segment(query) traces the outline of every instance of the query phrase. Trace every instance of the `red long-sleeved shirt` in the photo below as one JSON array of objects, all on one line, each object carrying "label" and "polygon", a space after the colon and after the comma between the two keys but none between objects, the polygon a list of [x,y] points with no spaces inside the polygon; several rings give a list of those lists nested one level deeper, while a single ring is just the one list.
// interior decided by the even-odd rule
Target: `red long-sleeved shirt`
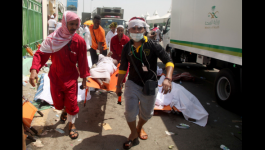
[{"label": "red long-sleeved shirt", "polygon": [[79,75],[77,70],[76,63],[78,63],[78,66],[80,74],[80,78],[85,78],[90,75],[89,70],[88,62],[87,59],[87,55],[86,44],[83,38],[77,34],[75,34],[72,39],[72,41],[70,47],[72,52],[69,51],[68,45],[66,45],[60,50],[54,53],[46,53],[42,52],[38,49],[34,55],[33,59],[32,66],[29,70],[36,69],[37,73],[38,73],[41,67],[43,67],[48,60],[51,55],[52,66],[51,64],[49,74],[50,80],[58,79],[58,77],[64,83],[70,83],[70,81],[77,80]]},{"label": "red long-sleeved shirt", "polygon": [[113,53],[111,57],[114,59],[117,59],[115,60],[119,61],[121,60],[121,56],[122,50],[124,45],[130,41],[129,37],[127,37],[127,36],[123,34],[122,39],[121,37],[121,41],[119,41],[118,35],[116,35],[113,37],[112,38],[110,44],[111,50]]}]

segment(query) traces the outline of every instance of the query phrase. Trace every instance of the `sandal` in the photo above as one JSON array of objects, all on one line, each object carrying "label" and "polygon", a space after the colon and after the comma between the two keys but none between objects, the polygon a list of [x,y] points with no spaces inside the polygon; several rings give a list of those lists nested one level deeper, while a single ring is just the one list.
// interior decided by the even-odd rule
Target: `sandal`
[{"label": "sandal", "polygon": [[[145,140],[149,137],[148,136],[144,130],[143,127],[140,132],[141,133],[138,133],[140,139]],[[147,136],[143,138],[142,136]],[[143,134],[145,135],[142,135]]]},{"label": "sandal", "polygon": [[[69,136],[71,139],[75,139],[78,138],[79,134],[76,130],[77,129],[72,129],[70,130],[69,131]],[[75,134],[77,133],[77,136],[75,137],[72,136]],[[75,132],[72,134],[70,134],[70,132]]]},{"label": "sandal", "polygon": [[[135,138],[132,142],[132,140],[127,141],[123,144],[123,148],[126,149],[130,149],[131,147],[139,144],[139,142],[138,138]],[[129,144],[129,146],[126,146],[126,144]]]},{"label": "sandal", "polygon": [[[61,117],[60,115],[60,119],[63,123],[64,122],[67,120],[67,117],[63,117],[67,115],[67,113],[66,112],[62,112]],[[62,118],[63,118],[63,119],[62,120]],[[66,120],[63,120],[64,119]]]}]

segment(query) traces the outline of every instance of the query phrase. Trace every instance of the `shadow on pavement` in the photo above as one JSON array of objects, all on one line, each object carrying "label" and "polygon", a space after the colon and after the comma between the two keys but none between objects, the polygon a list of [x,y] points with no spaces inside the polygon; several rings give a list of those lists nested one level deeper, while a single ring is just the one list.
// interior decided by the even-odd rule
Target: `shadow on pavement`
[{"label": "shadow on pavement", "polygon": [[[99,122],[101,124],[107,119],[104,119],[105,112],[106,108],[107,97],[107,93],[102,93],[99,95],[93,94],[96,92],[90,92],[91,96],[91,99],[86,102],[86,106],[84,108],[84,101],[78,103],[79,109],[78,117],[75,122],[77,133],[79,130],[79,136],[81,131],[87,131],[101,134],[103,126],[99,126]],[[45,135],[39,135],[36,137],[41,138],[50,137],[55,138],[65,136],[69,136],[69,128],[68,121],[64,121],[66,122],[64,123],[60,120],[60,115],[55,112],[51,110],[48,115],[43,131],[52,129],[61,128],[65,133],[62,134],[54,130],[50,131]],[[36,129],[42,128],[42,126],[32,126]],[[33,141],[27,139],[27,144],[29,144]],[[61,125],[65,124],[63,128],[59,126],[63,126]],[[59,121],[55,121],[55,119],[59,120]],[[57,114],[59,117],[56,117]],[[112,118],[107,118],[110,119],[114,119]]]},{"label": "shadow on pavement", "polygon": [[95,150],[112,149],[112,150],[121,149],[119,150],[123,149],[123,145],[122,145],[127,139],[127,137],[118,135],[106,135],[104,136],[100,135],[96,135],[85,139],[83,139],[81,143],[73,147],[73,150],[88,149]]}]

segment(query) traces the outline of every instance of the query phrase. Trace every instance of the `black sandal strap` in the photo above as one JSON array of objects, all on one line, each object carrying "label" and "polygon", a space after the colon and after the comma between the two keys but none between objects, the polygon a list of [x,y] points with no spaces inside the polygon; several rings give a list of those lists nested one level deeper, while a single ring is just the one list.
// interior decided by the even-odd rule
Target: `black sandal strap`
[{"label": "black sandal strap", "polygon": [[[67,119],[67,117],[63,117],[68,114],[65,112],[63,112],[60,117],[61,122],[62,121],[66,121]],[[66,120],[63,120],[64,119]]]},{"label": "black sandal strap", "polygon": [[[69,135],[71,139],[75,139],[78,138],[79,134],[76,130],[77,129],[72,129],[70,130],[69,131]],[[77,134],[77,136],[75,137],[71,137],[74,135]],[[70,132],[75,132],[72,134],[70,134]]]},{"label": "black sandal strap", "polygon": [[[132,142],[134,141],[130,140],[128,141],[126,141],[123,145],[124,150],[125,149],[129,149],[133,146]],[[129,144],[129,146],[126,146],[126,144]]]}]

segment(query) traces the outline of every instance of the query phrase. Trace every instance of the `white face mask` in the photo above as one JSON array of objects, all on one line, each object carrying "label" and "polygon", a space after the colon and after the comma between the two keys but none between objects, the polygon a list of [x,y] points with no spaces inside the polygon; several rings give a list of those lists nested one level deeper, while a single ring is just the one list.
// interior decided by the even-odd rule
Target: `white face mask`
[{"label": "white face mask", "polygon": [[130,37],[135,41],[137,42],[141,40],[143,37],[143,33],[130,33]]}]

